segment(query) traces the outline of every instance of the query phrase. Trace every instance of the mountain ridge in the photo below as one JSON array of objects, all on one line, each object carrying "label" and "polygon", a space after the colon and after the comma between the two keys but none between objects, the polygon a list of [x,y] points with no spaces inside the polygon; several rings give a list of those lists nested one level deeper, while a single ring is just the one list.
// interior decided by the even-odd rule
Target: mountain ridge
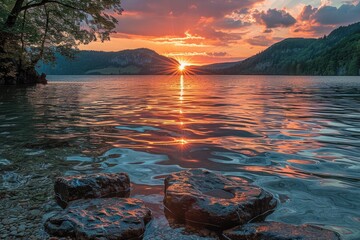
[{"label": "mountain ridge", "polygon": [[179,64],[177,60],[160,55],[151,49],[143,48],[131,49],[113,52],[93,51],[85,50],[87,51],[80,51],[76,56],[74,60],[69,60],[60,55],[56,55],[56,62],[54,65],[46,64],[40,64],[38,67],[38,72],[44,72],[50,75],[135,75],[170,74],[174,72]]},{"label": "mountain ridge", "polygon": [[[214,74],[229,75],[360,75],[360,22],[345,26],[340,27],[332,31],[329,35],[322,38],[288,38],[274,44],[265,50],[253,56],[241,61],[218,63],[201,66],[187,66],[187,72],[193,74],[206,74],[210,75]],[[54,66],[45,64],[40,65],[38,71],[46,73],[50,75],[82,75],[86,74],[97,75],[164,75],[177,73],[177,69],[180,64],[177,60],[163,56],[150,49],[144,48],[130,49],[113,52],[91,51],[82,51],[77,55],[76,60],[70,61],[61,56],[56,56],[57,61]]]},{"label": "mountain ridge", "polygon": [[218,64],[207,65],[199,67],[192,67],[191,71],[197,74],[210,74],[243,75],[247,74],[252,75],[360,75],[360,22],[344,27],[340,27],[332,31],[329,35],[322,38],[288,38],[274,44],[262,52],[255,55],[242,61],[225,64],[223,68],[218,68]]}]

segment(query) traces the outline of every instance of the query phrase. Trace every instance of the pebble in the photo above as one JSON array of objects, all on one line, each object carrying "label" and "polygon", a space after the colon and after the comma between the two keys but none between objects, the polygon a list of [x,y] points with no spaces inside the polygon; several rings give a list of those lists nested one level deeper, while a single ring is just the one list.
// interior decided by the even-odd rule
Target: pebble
[{"label": "pebble", "polygon": [[28,223],[26,224],[27,228],[31,228],[35,226],[31,223]]},{"label": "pebble", "polygon": [[37,209],[33,209],[35,210],[31,210],[30,213],[31,215],[36,217],[40,215],[41,213],[41,211]]},{"label": "pebble", "polygon": [[15,219],[13,218],[9,218],[11,219],[4,219],[2,220],[2,224],[7,225],[9,225],[15,222]]},{"label": "pebble", "polygon": [[[43,186],[40,188],[32,188],[25,186],[4,192],[0,192],[0,239],[8,240],[17,239],[24,239],[28,240],[37,239],[47,239],[48,236],[42,231],[42,219],[43,213],[54,211],[57,207],[56,202],[52,200],[53,192],[53,183],[50,181],[43,183],[41,178],[34,178],[30,183],[34,186]],[[34,197],[42,195],[40,196],[46,196],[46,200],[38,200]],[[45,211],[45,206],[47,206]]]},{"label": "pebble", "polygon": [[26,227],[24,224],[22,224],[18,227],[18,231],[21,232],[25,231]]}]

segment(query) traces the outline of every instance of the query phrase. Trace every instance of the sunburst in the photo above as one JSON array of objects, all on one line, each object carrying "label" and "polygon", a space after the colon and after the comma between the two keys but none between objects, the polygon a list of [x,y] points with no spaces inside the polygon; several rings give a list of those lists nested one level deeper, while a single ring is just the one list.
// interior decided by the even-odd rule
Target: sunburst
[{"label": "sunburst", "polygon": [[179,61],[180,65],[179,64],[178,69],[181,73],[185,71],[187,66],[188,66],[192,65],[188,62],[186,61]]}]

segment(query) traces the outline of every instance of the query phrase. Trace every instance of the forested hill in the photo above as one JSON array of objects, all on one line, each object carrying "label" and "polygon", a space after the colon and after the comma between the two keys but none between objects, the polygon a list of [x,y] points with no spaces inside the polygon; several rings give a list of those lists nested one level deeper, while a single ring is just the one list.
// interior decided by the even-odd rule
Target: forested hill
[{"label": "forested hill", "polygon": [[319,39],[314,39],[294,38],[286,39],[273,45],[266,50],[258,54],[243,61],[235,63],[220,64],[216,64],[194,68],[193,72],[204,74],[251,74],[278,75],[360,75],[360,23],[356,23],[345,27],[341,27],[333,31],[329,35]]},{"label": "forested hill", "polygon": [[[266,50],[241,62],[222,63],[209,65],[198,67],[191,67],[190,72],[198,74],[224,74],[231,75],[248,74],[253,75],[257,74],[266,75],[360,75],[360,23],[356,23],[345,27],[341,27],[335,30],[328,35],[318,39],[294,38],[286,39],[273,45]],[[176,60],[162,56],[151,50],[143,48],[144,49],[127,50],[115,52],[82,51],[76,55],[76,60],[70,60],[58,55],[56,58],[56,64],[52,65],[40,64],[37,70],[39,73],[43,72],[50,75],[76,75],[91,74],[96,75],[100,74],[109,75],[144,74],[170,74],[175,72],[179,64]]]},{"label": "forested hill", "polygon": [[162,56],[151,50],[143,48],[142,49],[128,50],[117,52],[82,51],[77,54],[74,60],[70,60],[60,55],[56,55],[56,63],[53,65],[40,63],[37,69],[39,73],[43,72],[49,75],[119,75],[150,74],[170,74],[176,71],[179,64],[176,60]]}]

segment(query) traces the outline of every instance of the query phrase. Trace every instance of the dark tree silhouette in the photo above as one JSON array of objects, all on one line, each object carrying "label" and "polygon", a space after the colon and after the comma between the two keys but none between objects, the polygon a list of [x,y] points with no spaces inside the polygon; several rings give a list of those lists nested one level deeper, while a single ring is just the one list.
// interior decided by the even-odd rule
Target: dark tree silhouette
[{"label": "dark tree silhouette", "polygon": [[72,57],[79,44],[87,44],[98,39],[102,41],[108,40],[116,25],[117,21],[115,17],[123,12],[120,0],[15,0],[3,0],[0,4],[0,84],[8,84],[35,83],[38,78],[35,68],[36,64],[41,60],[45,62],[50,62],[55,60],[55,53],[59,53],[68,57]]}]

